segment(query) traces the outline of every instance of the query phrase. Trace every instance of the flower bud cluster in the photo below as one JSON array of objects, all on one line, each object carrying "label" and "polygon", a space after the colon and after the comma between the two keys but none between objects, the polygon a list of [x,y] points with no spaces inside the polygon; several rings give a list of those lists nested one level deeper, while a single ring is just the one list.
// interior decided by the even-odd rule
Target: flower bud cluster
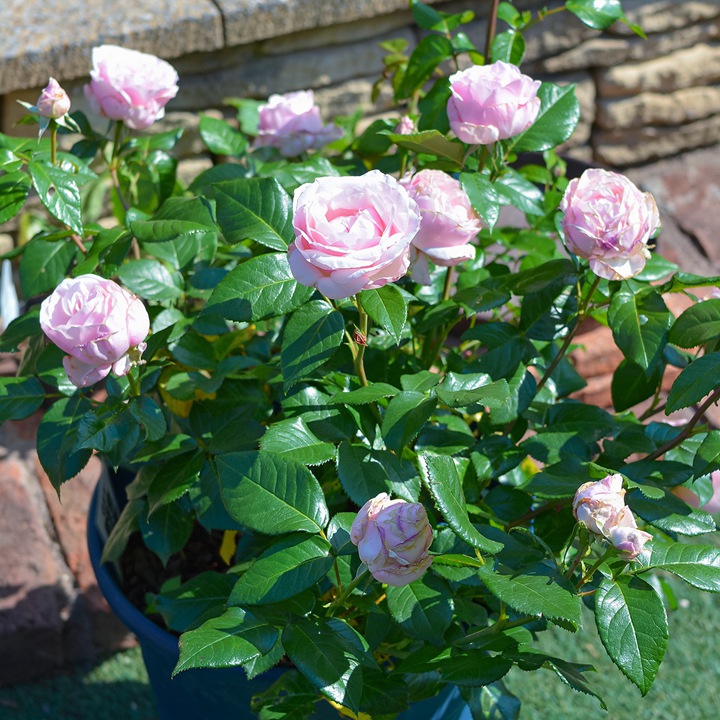
[{"label": "flower bud cluster", "polygon": [[623,480],[620,474],[612,474],[598,481],[587,482],[578,488],[573,501],[573,512],[576,519],[585,525],[590,532],[606,539],[618,550],[621,558],[628,561],[635,560],[642,552],[647,541],[652,539],[652,535],[638,529],[633,513],[625,504],[624,498],[625,492],[622,486]]}]

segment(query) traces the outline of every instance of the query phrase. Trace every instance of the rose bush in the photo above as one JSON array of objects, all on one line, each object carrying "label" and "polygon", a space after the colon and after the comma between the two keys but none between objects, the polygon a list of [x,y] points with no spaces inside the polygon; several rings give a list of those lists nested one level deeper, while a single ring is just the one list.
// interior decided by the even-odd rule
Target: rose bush
[{"label": "rose bush", "polygon": [[[305,719],[325,700],[344,717],[391,719],[425,698],[465,702],[474,718],[518,715],[519,702],[502,680],[511,669],[551,670],[574,689],[595,695],[586,664],[572,663],[543,650],[536,637],[553,627],[580,634],[592,613],[605,651],[644,695],[650,689],[668,645],[667,574],[704,590],[720,592],[720,550],[701,536],[714,531],[715,487],[720,476],[720,433],[707,414],[720,397],[720,298],[692,301],[697,288],[720,286],[720,280],[682,271],[649,248],[659,222],[653,200],[619,174],[596,170],[568,179],[566,162],[553,149],[567,141],[580,117],[574,87],[540,83],[520,73],[522,33],[546,15],[500,5],[505,28],[481,50],[464,31],[473,13],[445,14],[414,0],[410,5],[423,34],[415,49],[389,40],[383,77],[396,108],[368,122],[342,119],[343,137],[321,147],[319,113],[285,124],[251,101],[231,99],[238,121],[202,116],[198,129],[215,164],[186,182],[172,153],[181,132],[137,133],[159,118],[179,81],[164,62],[122,49],[96,49],[88,92],[99,117],[27,108],[40,127],[41,139],[0,136],[0,223],[27,212],[18,226],[35,233],[2,259],[14,263],[23,310],[0,335],[0,352],[17,353],[18,376],[0,378],[0,421],[22,419],[42,408],[37,445],[39,462],[58,491],[96,454],[134,477],[102,556],[132,574],[135,551],[150,569],[143,607],[180,637],[177,673],[212,667],[242,667],[251,679],[275,667],[280,679],[232,716]],[[623,359],[613,371],[611,406],[589,404],[575,360],[588,321],[605,326]],[[625,19],[618,3],[577,0],[557,8],[600,30]],[[665,302],[670,293],[683,293],[689,306],[676,316]],[[184,563],[199,545],[204,564],[193,574]],[[505,222],[504,205],[525,216],[521,227]],[[302,151],[294,144],[311,127],[312,143]],[[4,269],[2,300],[13,295]],[[24,205],[31,192],[44,209]]]}]

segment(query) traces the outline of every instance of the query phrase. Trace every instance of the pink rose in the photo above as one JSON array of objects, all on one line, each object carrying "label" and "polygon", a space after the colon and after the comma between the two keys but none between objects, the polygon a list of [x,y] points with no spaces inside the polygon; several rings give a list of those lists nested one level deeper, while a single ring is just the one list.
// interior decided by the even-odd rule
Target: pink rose
[{"label": "pink rose", "polygon": [[274,146],[284,157],[294,157],[311,148],[318,149],[342,136],[344,132],[333,124],[323,125],[319,108],[314,102],[314,95],[312,91],[298,91],[282,95],[276,94],[270,96],[267,104],[260,106],[259,113],[258,136],[256,142],[257,146]]},{"label": "pink rose", "polygon": [[604,535],[604,527],[609,522],[625,507],[623,483],[622,475],[614,474],[607,476],[599,481],[593,481],[585,483],[578,488],[573,501],[573,512],[576,519],[583,524],[592,532],[599,535]]},{"label": "pink rose", "polygon": [[568,249],[573,253],[588,260],[591,270],[600,277],[610,280],[629,279],[641,272],[649,255],[646,245],[650,238],[660,226],[658,210],[652,195],[642,192],[629,180],[620,174],[600,169],[588,169],[580,177],[570,181],[559,208],[565,213],[562,224]]},{"label": "pink rose", "polygon": [[350,534],[351,540],[358,548],[359,557],[377,581],[394,586],[402,586],[412,583],[424,574],[433,561],[427,552],[434,537],[423,504],[409,502],[399,499],[392,501],[385,492],[368,501],[362,508],[352,524]]},{"label": "pink rose", "polygon": [[428,259],[441,266],[453,266],[475,257],[475,247],[470,244],[481,230],[480,221],[459,181],[442,171],[426,169],[412,175],[407,175],[400,181],[418,205],[421,215],[420,229],[412,241],[413,254],[412,277],[416,282],[430,284]]},{"label": "pink rose", "polygon": [[647,541],[652,539],[652,535],[638,529],[634,516],[628,507],[624,507],[613,519],[609,526],[605,528],[605,534],[613,546],[619,551],[619,555],[623,560],[630,561],[635,560],[642,552]]},{"label": "pink rose", "polygon": [[136,130],[144,130],[164,116],[164,107],[178,92],[178,74],[170,64],[152,55],[112,45],[103,45],[92,49],[92,59],[91,82],[84,87],[85,94],[94,113],[113,120],[122,121],[129,127]]},{"label": "pink rose", "polygon": [[106,377],[111,370],[118,376],[125,375],[133,363],[138,361],[145,348],[144,341],[149,331],[149,318],[143,303],[135,296],[112,281],[91,274],[63,280],[49,297],[44,300],[40,309],[40,325],[47,337],[68,355],[62,360],[70,381],[78,387],[86,387]]},{"label": "pink rose", "polygon": [[447,112],[451,129],[460,140],[470,145],[488,145],[500,140],[512,137],[528,129],[536,121],[542,101],[536,96],[541,83],[521,73],[516,66],[499,61],[489,65],[481,66],[475,65],[450,76],[451,96],[447,104]]},{"label": "pink rose", "polygon": [[39,114],[47,118],[54,119],[60,118],[69,111],[71,104],[70,98],[65,91],[54,78],[50,77],[48,85],[43,90],[37,102],[36,106]]},{"label": "pink rose", "polygon": [[410,243],[420,227],[420,211],[405,189],[394,178],[374,169],[363,176],[325,177],[301,186],[295,191],[293,204],[295,240],[287,249],[291,273],[300,284],[315,287],[328,298],[337,299],[351,296],[362,290],[378,288],[405,275],[409,266]]}]

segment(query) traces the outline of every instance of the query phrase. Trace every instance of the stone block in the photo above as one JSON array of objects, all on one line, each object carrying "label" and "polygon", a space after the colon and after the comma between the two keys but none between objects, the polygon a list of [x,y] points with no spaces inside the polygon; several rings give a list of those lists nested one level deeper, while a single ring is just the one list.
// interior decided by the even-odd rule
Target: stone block
[{"label": "stone block", "polygon": [[94,0],[90,3],[77,0],[5,0],[0,6],[0,27],[13,29],[0,34],[0,95],[18,89],[44,86],[51,74],[60,81],[86,76],[91,66],[90,58],[91,48],[102,43],[112,43],[169,58],[195,52],[217,50],[223,46],[223,30],[220,12],[212,0],[154,0],[151,4],[144,0],[125,0],[121,4],[111,0]]},{"label": "stone block", "polygon": [[[238,62],[210,74],[187,76],[182,78],[182,92],[175,101],[174,109],[195,110],[216,106],[225,97],[251,97],[263,99],[274,93],[282,93],[300,89],[329,87],[367,76],[379,77],[382,71],[385,53],[377,43],[391,36],[352,44],[298,52],[290,55],[255,57],[237,57]],[[413,44],[414,36],[408,29],[399,34]],[[398,33],[392,33],[391,37],[399,37]]]},{"label": "stone block", "polygon": [[596,157],[599,161],[611,166],[622,167],[637,165],[657,159],[671,156],[681,152],[706,146],[710,146],[720,142],[720,114],[685,125],[669,127],[648,127],[636,129],[611,131],[599,130],[593,135],[593,146]]},{"label": "stone block", "polygon": [[[626,97],[645,92],[666,93],[698,85],[708,85],[720,82],[720,46],[702,43],[646,62],[613,66],[598,74],[597,79],[599,96],[605,98]],[[720,27],[715,29],[720,33]]]},{"label": "stone block", "polygon": [[624,64],[633,61],[643,61],[655,58],[664,58],[677,50],[689,48],[700,43],[707,43],[720,38],[720,26],[714,21],[697,25],[693,25],[673,32],[649,36],[646,40],[636,36],[628,38],[603,36],[590,39],[567,51],[534,64],[529,68],[535,72],[561,73],[593,67],[600,68],[623,68]]},{"label": "stone block", "polygon": [[649,125],[680,125],[714,115],[720,114],[720,85],[684,88],[670,93],[645,92],[628,98],[601,100],[597,105],[597,124],[601,129],[616,129],[637,128]]},{"label": "stone block", "polygon": [[[720,4],[715,0],[706,1],[690,0],[623,0],[623,9],[630,22],[639,25],[647,35],[666,32],[679,29],[691,25],[709,21],[720,16]],[[635,34],[628,25],[621,23],[615,23],[609,31],[619,35],[633,36]]]},{"label": "stone block", "polygon": [[[720,206],[720,144],[714,147],[696,151],[663,161],[647,168],[637,168],[628,173],[631,179],[653,194],[658,204],[670,214],[683,234],[692,238],[696,245],[696,259],[689,262],[678,262],[684,270],[712,274],[720,272],[720,242],[717,231],[716,213],[712,209]],[[665,222],[660,239],[660,250],[664,256],[673,246],[665,238]],[[720,127],[720,118],[716,118],[718,127]]]}]

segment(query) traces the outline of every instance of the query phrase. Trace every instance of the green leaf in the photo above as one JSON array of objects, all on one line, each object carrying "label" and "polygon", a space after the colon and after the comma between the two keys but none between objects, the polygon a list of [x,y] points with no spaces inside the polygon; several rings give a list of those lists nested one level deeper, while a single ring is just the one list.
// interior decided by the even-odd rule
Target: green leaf
[{"label": "green leaf", "polygon": [[148,514],[152,514],[161,507],[180,498],[196,484],[205,461],[205,456],[196,449],[166,460],[160,467],[147,488]]},{"label": "green leaf", "polygon": [[401,587],[388,586],[386,589],[388,608],[393,617],[409,635],[441,647],[444,643],[444,635],[452,620],[454,605],[451,591],[446,582],[430,573],[426,573],[419,580]]},{"label": "green leaf", "polygon": [[318,533],[327,525],[329,518],[323,492],[318,482],[305,465],[268,452],[238,452],[215,456],[214,466],[224,504],[230,516],[240,524],[260,532],[271,535],[295,532]]},{"label": "green leaf", "polygon": [[407,135],[392,133],[388,135],[393,142],[400,147],[418,153],[434,155],[439,158],[452,161],[456,166],[461,167],[465,152],[465,146],[458,141],[452,141],[435,129]]},{"label": "green leaf", "polygon": [[146,505],[145,501],[141,499],[129,499],[128,503],[124,506],[118,519],[111,531],[104,546],[101,558],[101,563],[112,562],[118,562],[124,552],[130,537],[134,532],[139,531],[139,520],[141,513],[145,511]]},{"label": "green leaf", "polygon": [[343,405],[362,405],[377,401],[387,397],[391,397],[397,395],[400,391],[393,386],[386,383],[370,383],[370,384],[351,391],[341,391],[332,396],[331,401],[333,403]]},{"label": "green leaf", "polygon": [[327,697],[355,712],[359,711],[363,685],[362,665],[367,662],[367,644],[347,623],[337,618],[310,618],[303,620],[297,620],[287,625],[282,634],[283,645],[290,659],[317,690]]},{"label": "green leaf", "polygon": [[668,414],[697,403],[716,388],[720,381],[718,377],[718,369],[720,365],[720,352],[713,352],[696,359],[685,368],[676,379],[669,392],[665,412]]},{"label": "green leaf", "polygon": [[334,309],[324,300],[315,300],[307,303],[292,314],[285,328],[281,351],[281,362],[286,390],[294,385],[324,363],[331,357],[342,342],[344,331],[344,322],[342,314]]},{"label": "green leaf", "polygon": [[172,674],[173,677],[185,670],[193,668],[226,668],[238,666],[271,652],[281,632],[249,611],[238,607],[231,607],[220,616],[207,621],[199,628],[183,633],[179,642],[179,660]]},{"label": "green leaf", "polygon": [[37,439],[37,447],[38,457],[54,488],[59,493],[61,484],[80,473],[91,457],[92,451],[88,449],[74,450],[80,418],[93,408],[91,404],[84,396],[78,394],[57,401],[46,412],[38,428]]},{"label": "green leaf", "polygon": [[42,386],[36,377],[0,377],[0,425],[7,420],[18,420],[26,418],[38,409],[44,400],[45,394]]},{"label": "green leaf", "polygon": [[720,430],[713,430],[705,436],[697,449],[696,454],[693,460],[693,477],[698,478],[702,477],[720,469]]},{"label": "green leaf", "polygon": [[474,547],[484,552],[493,554],[502,551],[503,545],[484,537],[471,523],[467,512],[465,498],[462,486],[462,481],[456,465],[451,457],[420,453],[418,459],[421,476],[436,504],[448,524],[458,536]]},{"label": "green leaf", "polygon": [[39,337],[42,333],[39,322],[39,306],[36,305],[23,314],[16,318],[4,329],[0,335],[0,353],[13,352],[17,352],[21,343],[30,338]]},{"label": "green leaf", "polygon": [[124,285],[140,297],[151,300],[171,300],[179,298],[183,291],[183,280],[179,274],[172,273],[161,263],[154,259],[144,258],[131,261],[120,266],[117,271],[117,275]]},{"label": "green leaf", "polygon": [[491,657],[486,652],[469,650],[442,660],[434,664],[433,669],[438,669],[442,674],[444,680],[460,687],[480,687],[489,685],[500,680],[510,670],[513,665],[511,661],[501,656]]},{"label": "green leaf", "polygon": [[318,535],[294,534],[283,538],[262,553],[259,557],[238,580],[230,596],[229,603],[236,605],[253,605],[273,603],[286,600],[311,587],[325,576],[332,567],[334,561],[330,555],[330,544]]},{"label": "green leaf", "polygon": [[541,151],[553,148],[569,139],[577,126],[580,118],[580,110],[578,101],[575,95],[575,84],[570,84],[562,87],[551,83],[543,82],[538,92],[538,96],[541,100],[541,107],[538,115],[533,125],[526,131],[517,137],[515,141],[510,141],[512,150],[516,152]]},{"label": "green leaf", "polygon": [[508,169],[495,181],[493,186],[499,198],[501,204],[513,206],[524,213],[532,215],[545,215],[542,193],[537,186],[512,169]]},{"label": "green leaf", "polygon": [[473,208],[481,219],[487,225],[489,230],[492,231],[499,217],[500,209],[500,201],[492,182],[485,176],[478,173],[462,172],[460,176],[461,186],[467,195]]},{"label": "green leaf", "polygon": [[223,182],[212,185],[217,203],[217,219],[227,242],[237,244],[244,240],[249,239],[278,251],[285,251],[294,238],[292,222],[292,205],[290,197],[274,178],[251,178]]},{"label": "green leaf", "polygon": [[611,386],[612,401],[616,412],[622,412],[653,396],[662,381],[664,368],[663,364],[656,364],[649,376],[643,367],[625,358],[616,369],[613,375]]},{"label": "green leaf", "polygon": [[67,276],[70,265],[77,252],[76,247],[72,243],[63,241],[51,242],[33,238],[26,246],[20,263],[19,274],[22,296],[28,298],[53,290]]},{"label": "green leaf", "polygon": [[387,448],[400,455],[403,448],[408,445],[424,425],[434,410],[437,402],[433,396],[429,397],[419,391],[402,391],[390,400],[382,422],[382,432]]},{"label": "green leaf", "polygon": [[54,217],[81,237],[83,233],[81,210],[82,204],[79,189],[74,176],[75,174],[41,162],[30,160],[27,165],[33,185],[42,203]]},{"label": "green leaf", "polygon": [[188,511],[181,503],[176,501],[159,507],[152,515],[146,516],[143,512],[139,517],[139,527],[146,547],[156,554],[165,566],[172,555],[182,550],[189,538],[195,524],[194,514]]},{"label": "green leaf", "polygon": [[668,644],[668,626],[664,605],[652,586],[637,576],[621,575],[615,578],[603,578],[595,596],[595,616],[599,635],[609,656],[625,675],[646,695],[653,683]]},{"label": "green leaf", "polygon": [[638,557],[638,563],[645,569],[661,569],[674,574],[693,586],[705,591],[720,592],[720,549],[712,546],[694,545],[676,542],[665,542],[655,539],[645,547],[650,549],[650,553],[645,552]]},{"label": "green leaf", "polygon": [[316,437],[308,427],[303,417],[299,416],[295,418],[287,418],[271,425],[261,439],[260,446],[263,451],[275,454],[287,460],[296,461],[310,466],[318,465],[333,459],[335,455],[335,446]]},{"label": "green leaf", "polygon": [[0,224],[4,224],[17,215],[25,203],[31,187],[31,182],[26,173],[19,171],[7,172],[0,177]]},{"label": "green leaf", "polygon": [[245,136],[230,126],[226,120],[212,117],[201,113],[199,128],[200,134],[209,151],[214,154],[228,156],[238,156],[243,154],[247,148],[247,140]]},{"label": "green leaf", "polygon": [[683,348],[691,348],[716,339],[720,337],[720,298],[710,298],[686,309],[675,321],[670,331],[669,338],[670,342]]},{"label": "green leaf", "polygon": [[501,61],[520,66],[525,53],[525,42],[522,33],[512,29],[495,35],[492,45],[491,56],[493,62]]},{"label": "green leaf", "polygon": [[615,22],[623,18],[622,6],[620,0],[569,0],[566,4],[566,8],[580,19],[583,23],[592,28],[600,30],[604,30],[608,28]]},{"label": "green leaf", "polygon": [[663,489],[663,496],[650,498],[637,489],[633,489],[626,495],[626,502],[635,513],[647,522],[667,532],[672,532],[690,536],[703,534],[714,531],[716,527],[711,515],[700,509],[693,508],[675,495]]},{"label": "green leaf", "polygon": [[673,316],[668,309],[659,293],[652,289],[635,293],[632,289],[624,288],[614,294],[608,312],[608,321],[613,333],[614,340],[627,359],[648,371],[661,355],[667,341],[669,330],[673,322]]},{"label": "green leaf", "polygon": [[360,303],[367,314],[374,322],[388,332],[398,344],[407,319],[408,305],[405,295],[394,285],[388,284],[376,290],[364,290],[359,294]]},{"label": "green leaf", "polygon": [[581,627],[581,602],[569,580],[548,564],[541,562],[526,566],[519,572],[500,566],[494,571],[489,563],[479,570],[480,577],[491,592],[499,599],[518,612],[534,615],[543,615],[550,619],[566,620],[576,627]]},{"label": "green leaf", "polygon": [[239,322],[253,322],[291,313],[306,303],[314,292],[314,288],[303,286],[296,281],[291,272],[285,253],[269,253],[248,259],[229,272],[217,285],[208,301],[205,313],[218,313],[227,319]]},{"label": "green leaf", "polygon": [[184,632],[189,629],[195,628],[212,618],[216,618],[223,613],[229,595],[235,582],[234,576],[228,573],[205,571],[193,577],[179,586],[163,590],[152,598],[152,608],[161,615],[168,628],[176,632]]},{"label": "green leaf", "polygon": [[508,689],[502,681],[478,688],[471,688],[465,687],[461,688],[461,693],[471,712],[473,720],[519,720],[521,704],[520,700]]},{"label": "green leaf", "polygon": [[197,197],[172,197],[165,201],[151,219],[133,220],[129,222],[130,229],[139,241],[146,243],[155,243],[172,241],[192,237],[203,237],[210,233],[217,233],[217,228],[207,201]]},{"label": "green leaf", "polygon": [[486,373],[476,373],[460,375],[450,372],[436,390],[437,398],[443,403],[453,408],[466,407],[473,405],[477,405],[491,409],[505,408],[510,402],[510,391],[507,381],[503,379],[493,382]]},{"label": "green leaf", "polygon": [[433,34],[422,38],[411,54],[403,78],[395,95],[397,101],[411,96],[415,91],[419,90],[432,75],[438,66],[453,56],[453,47],[451,41],[443,35]]}]

